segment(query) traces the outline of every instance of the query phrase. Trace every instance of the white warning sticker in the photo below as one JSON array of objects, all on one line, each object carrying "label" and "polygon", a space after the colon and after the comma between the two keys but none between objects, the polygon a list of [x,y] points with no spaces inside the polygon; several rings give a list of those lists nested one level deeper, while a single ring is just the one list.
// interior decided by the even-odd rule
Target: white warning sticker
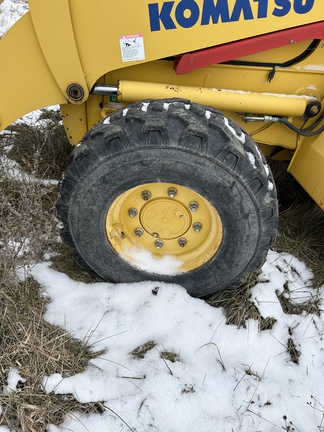
[{"label": "white warning sticker", "polygon": [[123,62],[145,60],[145,56],[143,36],[142,34],[136,34],[132,35],[128,35],[120,36],[119,41],[120,39],[120,44],[122,59]]}]

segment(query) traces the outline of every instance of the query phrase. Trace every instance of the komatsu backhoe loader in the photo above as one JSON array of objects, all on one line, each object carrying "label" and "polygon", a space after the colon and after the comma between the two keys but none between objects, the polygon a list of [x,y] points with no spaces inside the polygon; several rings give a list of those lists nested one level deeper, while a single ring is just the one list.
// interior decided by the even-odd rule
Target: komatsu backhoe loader
[{"label": "komatsu backhoe loader", "polygon": [[202,297],[238,284],[250,272],[260,267],[275,239],[277,226],[277,205],[276,190],[266,157],[289,161],[288,170],[324,210],[324,4],[321,0],[29,0],[29,10],[0,40],[0,116],[2,130],[28,111],[55,104],[60,105],[66,132],[71,143],[76,145],[61,183],[57,214],[63,225],[62,240],[74,250],[79,262],[93,270],[104,279],[116,282],[133,282],[147,279],[178,283],[186,288],[190,294]]}]

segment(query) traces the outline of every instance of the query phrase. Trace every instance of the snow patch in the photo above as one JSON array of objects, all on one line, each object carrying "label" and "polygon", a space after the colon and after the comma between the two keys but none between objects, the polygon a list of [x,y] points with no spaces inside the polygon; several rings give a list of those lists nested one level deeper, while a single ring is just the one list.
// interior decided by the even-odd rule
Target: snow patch
[{"label": "snow patch", "polygon": [[258,153],[259,158],[260,158],[262,161],[263,157],[258,145],[256,144],[255,143],[255,148],[257,153]]},{"label": "snow patch", "polygon": [[270,169],[268,165],[267,164],[263,164],[265,171],[267,175],[268,177],[270,173]]},{"label": "snow patch", "polygon": [[26,379],[22,378],[18,370],[14,368],[10,368],[9,371],[7,381],[8,385],[5,390],[5,393],[11,393],[17,391],[17,386],[19,382],[24,383],[26,382]]},{"label": "snow patch", "polygon": [[[27,254],[29,254],[28,253],[30,249],[29,248],[30,241],[27,237],[26,239],[22,239],[21,241],[14,241],[12,240],[8,241],[8,248],[12,249],[16,254],[19,257],[21,257]],[[0,242],[0,246],[1,244],[3,242]]]},{"label": "snow patch", "polygon": [[229,120],[225,117],[224,118],[224,122],[227,127],[238,140],[243,144],[245,143],[246,139],[246,137],[244,133],[238,134],[233,127],[229,124]]},{"label": "snow patch", "polygon": [[21,0],[15,0],[17,1],[9,0],[4,0],[0,6],[0,38],[28,11],[28,5],[27,1]]},{"label": "snow patch", "polygon": [[324,69],[324,65],[322,64],[318,65],[307,65],[300,67],[298,67],[299,69],[315,71],[323,71]]},{"label": "snow patch", "polygon": [[246,152],[246,153],[248,157],[250,162],[254,169],[256,169],[255,158],[253,154],[249,152]]},{"label": "snow patch", "polygon": [[103,122],[103,124],[110,124],[110,117],[107,117]]},{"label": "snow patch", "polygon": [[207,109],[205,113],[205,117],[208,121],[211,117],[211,112],[208,110]]},{"label": "snow patch", "polygon": [[143,112],[147,112],[148,106],[150,105],[149,101],[147,104],[147,102],[143,102],[141,109]]},{"label": "snow patch", "polygon": [[37,178],[30,174],[24,172],[19,163],[16,162],[10,159],[5,155],[2,155],[0,161],[3,172],[10,178],[16,180],[21,181],[32,184],[33,183],[37,183],[41,184],[45,186],[54,185],[56,186],[58,184],[58,180],[50,179],[41,179]]},{"label": "snow patch", "polygon": [[[44,378],[45,391],[59,394],[72,394],[81,402],[102,401],[106,409],[102,415],[73,413],[66,416],[64,424],[60,427],[50,426],[50,431],[94,432],[106,430],[117,432],[128,429],[120,417],[135,431],[195,432],[226,431],[232,430],[269,432],[285,429],[284,416],[301,431],[316,431],[321,423],[323,414],[323,390],[324,381],[322,367],[324,361],[323,338],[323,315],[289,315],[284,312],[277,294],[287,295],[289,301],[306,302],[315,296],[323,296],[323,291],[312,288],[312,272],[300,261],[288,254],[281,254],[271,251],[261,271],[257,285],[251,289],[251,300],[264,318],[272,318],[276,320],[270,330],[260,331],[256,320],[251,319],[246,322],[246,328],[228,325],[222,309],[208,306],[204,301],[190,297],[183,288],[176,285],[157,282],[122,284],[97,283],[89,284],[74,281],[50,268],[48,263],[38,264],[31,269],[32,275],[41,285],[44,294],[50,301],[44,318],[54,325],[60,326],[77,338],[87,342],[93,350],[102,352],[99,357],[92,359],[84,372],[65,378],[56,373]],[[293,363],[286,348],[289,340],[293,341],[300,353],[299,364]],[[150,341],[156,343],[140,359],[132,354],[136,349]],[[162,353],[171,353],[178,359],[174,362],[162,358]]]},{"label": "snow patch", "polygon": [[141,270],[151,274],[162,275],[167,275],[171,276],[183,273],[181,269],[183,262],[179,260],[173,256],[169,254],[164,255],[160,257],[155,257],[150,250],[140,247],[125,247],[125,252],[130,256],[132,260],[130,263],[135,267]]}]

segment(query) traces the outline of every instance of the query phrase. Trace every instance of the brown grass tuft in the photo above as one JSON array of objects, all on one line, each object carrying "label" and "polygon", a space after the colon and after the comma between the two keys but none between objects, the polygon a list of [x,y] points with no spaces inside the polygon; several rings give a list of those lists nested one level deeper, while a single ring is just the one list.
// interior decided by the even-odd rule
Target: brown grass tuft
[{"label": "brown grass tuft", "polygon": [[260,330],[272,329],[271,328],[275,321],[268,318],[263,318],[257,308],[250,300],[250,289],[258,283],[258,272],[250,274],[245,284],[235,289],[222,291],[216,294],[207,300],[208,304],[214,307],[222,307],[226,318],[226,323],[237,326],[239,328],[241,327],[246,328],[246,320],[253,319],[258,321]]},{"label": "brown grass tuft", "polygon": [[10,144],[10,149],[8,153],[8,157],[18,162],[27,173],[32,174],[39,178],[60,179],[62,173],[65,168],[65,163],[73,148],[69,143],[62,123],[60,111],[48,110],[44,109],[35,124],[16,123],[8,128],[4,139]]},{"label": "brown grass tuft", "polygon": [[156,343],[153,341],[148,341],[148,342],[140,346],[135,349],[130,353],[134,358],[139,359],[144,359],[145,355],[150,351],[156,346]]},{"label": "brown grass tuft", "polygon": [[290,253],[305,263],[314,273],[314,286],[317,287],[324,285],[324,213],[312,199],[308,195],[292,176],[287,171],[287,163],[278,161],[269,161],[272,170],[274,175],[278,192],[279,206],[280,211],[279,218],[279,234],[274,248],[279,252],[286,252]]},{"label": "brown grass tuft", "polygon": [[96,274],[90,270],[82,268],[78,265],[74,258],[73,254],[72,249],[61,243],[57,244],[56,251],[57,255],[51,259],[51,267],[56,271],[64,273],[72,279],[80,282],[89,283],[102,282],[103,280]]},{"label": "brown grass tuft", "polygon": [[[81,405],[72,396],[64,397],[53,394],[46,394],[43,387],[43,378],[57,372],[65,377],[81,372],[87,367],[89,360],[95,356],[85,344],[73,338],[61,328],[52,325],[43,319],[46,307],[46,301],[40,296],[38,284],[29,277],[25,282],[5,286],[1,293],[1,303],[4,310],[0,323],[0,381],[5,393],[0,393],[0,405],[2,409],[0,424],[5,424],[15,430],[43,432],[48,423],[59,425],[67,413],[71,411],[97,411],[96,404]],[[8,388],[7,384],[8,374],[11,368],[15,368],[23,379],[18,383],[17,390]]]}]

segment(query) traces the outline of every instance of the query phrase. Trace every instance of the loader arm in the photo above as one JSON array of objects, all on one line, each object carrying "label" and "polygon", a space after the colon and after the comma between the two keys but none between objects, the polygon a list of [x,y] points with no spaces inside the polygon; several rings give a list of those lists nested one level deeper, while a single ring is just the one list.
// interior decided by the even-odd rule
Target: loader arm
[{"label": "loader arm", "polygon": [[[0,58],[2,59],[0,73],[0,102],[1,130],[6,127],[22,115],[35,109],[54,104],[69,104],[79,105],[86,101],[90,90],[98,78],[112,70],[211,47],[231,43],[232,41],[253,38],[266,33],[274,33],[286,28],[293,28],[321,21],[324,17],[322,5],[319,0],[274,0],[258,1],[226,0],[216,3],[212,0],[155,1],[151,0],[110,2],[103,0],[92,2],[85,0],[29,0],[30,11],[0,40]],[[126,44],[128,39],[135,40],[137,45],[134,50]],[[283,37],[282,44],[290,43]]]}]

